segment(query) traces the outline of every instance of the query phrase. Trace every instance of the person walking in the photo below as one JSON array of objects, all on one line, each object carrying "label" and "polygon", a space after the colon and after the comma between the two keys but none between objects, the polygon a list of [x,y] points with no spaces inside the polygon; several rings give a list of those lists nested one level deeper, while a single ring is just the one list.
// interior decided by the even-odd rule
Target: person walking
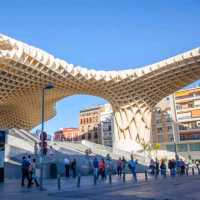
[{"label": "person walking", "polygon": [[65,170],[65,176],[68,177],[69,177],[70,164],[70,160],[66,157],[64,160]]},{"label": "person walking", "polygon": [[168,163],[168,168],[170,171],[170,175],[172,178],[172,160],[169,160]]},{"label": "person walking", "polygon": [[161,174],[165,179],[166,177],[166,166],[164,158],[161,162],[160,166]]},{"label": "person walking", "polygon": [[32,181],[33,172],[32,171],[32,160],[31,155],[28,155],[27,161],[29,162],[29,178],[31,182],[31,186],[33,184]]},{"label": "person walking", "polygon": [[101,176],[101,179],[104,180],[106,178],[105,173],[105,162],[103,158],[102,158],[100,162],[99,163],[99,172]]},{"label": "person walking", "polygon": [[137,181],[136,168],[137,164],[137,160],[134,160],[133,155],[131,155],[131,158],[129,162],[128,161],[128,166],[131,171],[132,175],[133,175],[133,179],[134,179],[136,183]]},{"label": "person walking", "polygon": [[180,174],[183,175],[185,174],[186,165],[183,159],[180,159],[180,172],[181,170]]},{"label": "person walking", "polygon": [[150,172],[151,175],[155,175],[155,163],[154,159],[151,159],[150,162],[149,166]]},{"label": "person walking", "polygon": [[126,168],[127,162],[124,156],[122,158],[122,173],[125,173],[126,172]]},{"label": "person walking", "polygon": [[72,174],[73,178],[76,178],[76,159],[74,158],[71,163],[70,165],[71,171],[72,169]]},{"label": "person walking", "polygon": [[113,171],[113,163],[111,158],[109,154],[107,154],[105,164],[105,177],[112,175]]},{"label": "person walking", "polygon": [[117,161],[117,174],[121,179],[122,171],[122,161],[120,157]]},{"label": "person walking", "polygon": [[36,187],[40,187],[39,186],[36,173],[36,159],[33,159],[31,165],[30,165],[32,169],[32,179],[34,182],[36,186]]},{"label": "person walking", "polygon": [[25,185],[24,182],[26,178],[28,182],[27,187],[30,187],[31,185],[31,180],[29,174],[29,170],[30,162],[25,158],[27,157],[23,156],[21,166],[22,177],[21,180],[21,186],[23,187]]},{"label": "person walking", "polygon": [[160,160],[156,159],[155,166],[155,176],[157,177],[159,174],[159,161]]},{"label": "person walking", "polygon": [[175,159],[172,159],[171,163],[172,161],[171,165],[172,169],[172,177],[175,177],[176,175],[176,163]]},{"label": "person walking", "polygon": [[94,175],[96,178],[97,179],[98,179],[99,173],[99,163],[97,158],[95,157],[93,161],[93,165]]}]

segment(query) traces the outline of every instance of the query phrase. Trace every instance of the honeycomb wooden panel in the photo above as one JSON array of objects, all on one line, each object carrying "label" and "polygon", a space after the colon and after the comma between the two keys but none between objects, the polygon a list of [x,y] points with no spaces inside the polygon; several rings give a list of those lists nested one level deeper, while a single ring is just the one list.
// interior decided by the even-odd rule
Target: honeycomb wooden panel
[{"label": "honeycomb wooden panel", "polygon": [[118,71],[97,71],[92,69],[88,69],[68,63],[51,55],[44,51],[11,38],[4,35],[0,35],[0,128],[18,128],[31,129],[40,123],[41,119],[41,95],[42,89],[47,83],[51,83],[55,86],[52,90],[46,91],[45,100],[45,120],[52,118],[56,114],[54,109],[55,103],[64,97],[79,94],[87,94],[101,97],[109,101],[113,107],[115,123],[114,144],[117,147],[126,150],[139,150],[141,141],[149,142],[150,138],[150,134],[151,110],[161,99],[168,95],[200,78],[200,49],[198,48],[151,65],[140,68]]}]

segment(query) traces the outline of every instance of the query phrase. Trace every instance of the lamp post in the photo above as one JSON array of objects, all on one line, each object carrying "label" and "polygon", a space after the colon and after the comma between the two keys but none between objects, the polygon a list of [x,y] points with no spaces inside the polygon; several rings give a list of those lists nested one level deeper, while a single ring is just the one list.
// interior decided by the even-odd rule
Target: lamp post
[{"label": "lamp post", "polygon": [[[42,102],[41,106],[42,114],[41,112],[42,117],[41,126],[41,133],[42,140],[43,142],[44,133],[43,135],[44,129],[44,119],[45,121],[44,117],[45,111],[44,105],[45,101],[45,90],[49,90],[54,88],[55,87],[51,84],[47,84],[46,86],[42,88]],[[42,142],[41,144],[40,159],[40,190],[43,190],[43,160],[45,155],[44,154],[44,147]]]},{"label": "lamp post", "polygon": [[176,161],[178,159],[177,146],[176,140],[177,126],[174,126],[178,124],[176,122],[177,118],[176,107],[175,95],[174,93],[172,97],[173,99],[173,105],[174,119],[172,122],[173,136],[174,147],[175,157]]},{"label": "lamp post", "polygon": [[178,158],[177,148],[176,139],[176,134],[175,136],[176,133],[174,125],[175,127],[174,123],[176,122],[172,122],[173,136],[174,149],[176,161]]}]

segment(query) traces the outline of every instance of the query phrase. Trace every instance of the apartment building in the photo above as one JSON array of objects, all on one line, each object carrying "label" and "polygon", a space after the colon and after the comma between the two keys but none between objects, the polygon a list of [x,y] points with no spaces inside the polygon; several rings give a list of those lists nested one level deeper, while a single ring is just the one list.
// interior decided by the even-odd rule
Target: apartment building
[{"label": "apartment building", "polygon": [[102,144],[101,127],[101,113],[103,110],[103,106],[101,105],[97,105],[99,106],[89,107],[80,111],[79,124],[80,122],[80,129],[81,139],[85,139],[96,143]]},{"label": "apartment building", "polygon": [[152,114],[152,143],[161,143],[162,147],[170,151],[175,151],[175,144],[176,146],[177,152],[181,155],[186,157],[190,157],[194,159],[200,159],[200,89],[198,86],[197,88],[187,89],[181,90],[165,98],[160,102],[156,106]]},{"label": "apartment building", "polygon": [[180,141],[191,140],[200,140],[200,88],[195,88],[193,89],[188,89],[179,91],[175,93],[175,99],[176,109],[177,121],[179,125],[179,137]]},{"label": "apartment building", "polygon": [[101,132],[102,144],[106,146],[112,146],[113,138],[114,126],[113,113],[112,108],[110,104],[105,104],[102,110],[101,115]]},{"label": "apartment building", "polygon": [[112,146],[112,139],[114,130],[113,121],[113,113],[112,108],[110,104],[106,104],[104,105],[96,106],[87,108],[80,111],[80,134],[82,135],[82,139],[85,139],[96,143],[101,144],[108,146]]},{"label": "apartment building", "polygon": [[79,131],[79,128],[61,128],[60,130],[55,132],[54,135],[54,141],[79,141],[81,138]]},{"label": "apartment building", "polygon": [[174,99],[173,95],[171,95],[165,98],[156,105],[152,113],[152,128],[151,133],[152,135],[151,140],[152,138],[152,143],[157,143],[172,142],[175,140],[177,140],[178,134],[176,120],[175,110]]}]

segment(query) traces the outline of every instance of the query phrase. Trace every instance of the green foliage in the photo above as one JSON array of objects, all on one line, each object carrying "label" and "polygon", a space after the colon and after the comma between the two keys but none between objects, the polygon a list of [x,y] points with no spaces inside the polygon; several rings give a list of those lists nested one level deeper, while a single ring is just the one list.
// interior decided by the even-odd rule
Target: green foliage
[{"label": "green foliage", "polygon": [[156,151],[160,149],[161,147],[162,146],[158,143],[157,143],[153,145],[153,150],[157,150]]}]

